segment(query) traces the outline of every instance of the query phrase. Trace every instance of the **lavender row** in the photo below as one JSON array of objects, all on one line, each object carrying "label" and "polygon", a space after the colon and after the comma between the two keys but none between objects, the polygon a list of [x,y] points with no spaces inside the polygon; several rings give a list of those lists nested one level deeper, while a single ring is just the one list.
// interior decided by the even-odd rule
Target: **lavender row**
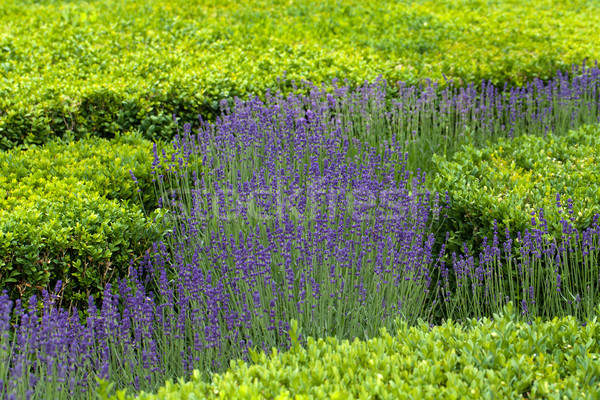
[{"label": "lavender row", "polygon": [[[550,133],[560,135],[586,124],[600,122],[600,71],[596,61],[593,66],[574,65],[569,73],[558,71],[556,76],[548,81],[535,79],[522,87],[496,87],[490,82],[482,81],[480,85],[470,84],[465,87],[457,87],[451,80],[442,89],[436,82],[426,81],[425,85],[407,86],[402,83],[391,86],[384,80],[366,83],[354,91],[335,80],[329,85],[316,86],[308,82],[303,82],[298,86],[293,82],[294,92],[306,94],[284,96],[280,93],[266,93],[266,106],[294,107],[297,113],[287,115],[276,123],[284,131],[294,130],[294,118],[318,118],[325,129],[338,130],[373,147],[377,148],[385,142],[395,141],[409,152],[408,169],[414,173],[418,168],[422,171],[433,171],[432,154],[451,155],[467,141],[482,145],[499,137],[515,137],[523,134],[544,136]],[[233,107],[239,113],[239,104],[232,105],[223,102],[220,107],[226,112],[217,123],[223,125],[228,124],[230,132],[235,134],[236,128],[228,107]]]},{"label": "lavender row", "polygon": [[[337,238],[334,232],[307,234],[287,220],[282,229],[273,232],[257,229],[236,239],[213,233],[206,245],[196,245],[191,253],[186,239],[178,242],[182,251],[173,260],[165,243],[155,245],[153,254],[147,254],[140,270],[132,267],[130,279],[121,281],[116,288],[106,287],[101,309],[97,310],[91,297],[85,323],[74,314],[54,308],[55,296],[44,293],[43,310],[36,310],[37,299],[31,298],[29,311],[25,311],[18,300],[14,312],[7,296],[0,296],[0,332],[1,338],[0,389],[7,398],[27,398],[35,393],[38,398],[89,398],[94,389],[94,376],[114,381],[119,386],[152,391],[167,379],[190,376],[191,370],[222,371],[233,358],[247,359],[248,348],[285,350],[290,346],[288,332],[290,319],[298,320],[305,335],[314,337],[335,336],[341,339],[368,338],[377,335],[381,327],[395,330],[398,318],[414,323],[419,317],[434,324],[441,318],[463,319],[493,314],[510,301],[519,305],[524,319],[569,315],[576,315],[582,322],[598,314],[598,248],[600,229],[597,222],[585,232],[569,231],[565,243],[557,244],[541,230],[528,232],[513,239],[522,242],[519,259],[511,255],[512,238],[494,236],[479,256],[453,254],[446,264],[443,251],[435,255],[426,237],[418,235],[397,240],[379,237],[380,228],[374,227],[343,246],[344,237]],[[16,316],[17,325],[10,327],[11,316]]]}]

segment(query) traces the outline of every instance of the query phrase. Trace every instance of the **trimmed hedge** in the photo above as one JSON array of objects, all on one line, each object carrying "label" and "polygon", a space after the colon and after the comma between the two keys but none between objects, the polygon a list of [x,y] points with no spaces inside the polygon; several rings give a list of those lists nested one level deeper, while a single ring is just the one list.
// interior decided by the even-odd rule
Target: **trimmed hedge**
[{"label": "trimmed hedge", "polygon": [[[20,297],[27,298],[43,289],[53,289],[58,279],[63,281],[62,298],[68,305],[70,301],[86,302],[89,294],[99,299],[106,283],[128,274],[130,260],[141,257],[156,241],[162,239],[165,228],[154,222],[155,217],[160,219],[151,171],[154,146],[136,133],[118,135],[114,140],[89,138],[69,144],[52,142],[41,148],[32,147],[25,151],[14,150],[0,154],[0,287],[9,291],[12,298]],[[137,179],[137,186],[133,180],[130,170]]]},{"label": "trimmed hedge", "polygon": [[[507,227],[513,234],[530,229],[546,229],[559,240],[564,232],[562,218],[581,232],[592,225],[594,215],[600,212],[600,125],[589,125],[560,137],[549,136],[545,138],[525,135],[512,139],[501,139],[494,145],[479,149],[471,145],[465,146],[449,160],[439,156],[433,157],[438,171],[431,185],[442,194],[447,191],[450,199],[450,209],[445,212],[450,216],[443,220],[444,225],[440,231],[453,233],[451,242],[458,246],[464,242],[471,244],[480,244],[484,237],[492,238],[495,219],[502,235]],[[543,208],[543,215],[538,213]]]},{"label": "trimmed hedge", "polygon": [[424,323],[417,327],[409,327],[403,321],[393,337],[383,329],[380,336],[367,341],[341,342],[334,338],[318,339],[309,338],[304,348],[298,343],[297,323],[293,321],[290,336],[294,345],[286,353],[278,353],[275,348],[270,355],[251,353],[253,364],[232,361],[227,373],[212,376],[211,382],[204,381],[196,370],[191,381],[168,382],[155,394],[141,393],[132,397],[123,391],[109,397],[112,386],[102,380],[99,389],[100,398],[109,399],[179,400],[233,398],[240,399],[351,399],[375,398],[390,399],[441,398],[453,399],[590,398],[600,397],[600,364],[598,360],[600,349],[600,326],[595,317],[583,327],[572,317],[543,322],[539,319],[530,324],[519,322],[510,304],[504,308],[504,315],[495,315],[494,319],[470,320],[464,325],[449,321],[441,326],[431,327]]},{"label": "trimmed hedge", "polygon": [[333,79],[347,79],[350,85],[374,80],[380,74],[391,83],[402,81],[412,85],[427,77],[444,84],[443,74],[461,84],[489,79],[494,83],[520,84],[533,77],[545,79],[588,58],[593,61],[600,53],[600,10],[599,2],[545,0],[536,2],[455,0],[409,2],[353,0],[344,2],[298,0],[290,2],[256,0],[247,2],[192,0],[105,1],[101,2],[16,0],[0,2],[0,18],[5,28],[0,34],[0,71],[4,83],[0,91],[0,149],[12,148],[23,143],[44,143],[52,138],[70,134],[79,139],[87,134],[109,138],[117,132],[139,127],[147,139],[170,139],[174,133],[173,113],[184,121],[197,121],[199,113],[205,118],[218,116],[221,100],[258,94],[262,96],[268,88],[290,92],[296,90],[291,81],[329,82]]},{"label": "trimmed hedge", "polygon": [[[154,156],[152,143],[142,138],[138,132],[127,132],[122,134],[117,133],[116,137],[111,140],[88,137],[75,142],[53,141],[42,147],[32,146],[24,151],[18,150],[0,153],[0,190],[8,192],[8,198],[0,197],[0,208],[11,208],[18,199],[30,196],[39,186],[36,182],[57,178],[58,179],[73,178],[86,184],[91,189],[112,200],[125,200],[150,209],[156,208],[157,202],[154,185],[152,181],[151,168]],[[137,177],[138,185],[134,183],[130,171]]]}]

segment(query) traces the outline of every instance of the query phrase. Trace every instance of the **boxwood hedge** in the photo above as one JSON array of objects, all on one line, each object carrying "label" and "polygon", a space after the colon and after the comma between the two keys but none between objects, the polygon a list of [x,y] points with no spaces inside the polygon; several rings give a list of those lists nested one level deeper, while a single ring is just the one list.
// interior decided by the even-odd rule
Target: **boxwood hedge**
[{"label": "boxwood hedge", "polygon": [[448,194],[450,206],[440,232],[452,232],[452,240],[457,246],[465,242],[475,245],[482,242],[483,237],[493,238],[494,220],[502,237],[506,228],[514,235],[527,229],[543,229],[560,239],[570,224],[581,232],[592,225],[594,215],[600,212],[600,125],[588,125],[559,137],[552,136],[540,137],[525,135],[512,139],[501,139],[493,145],[483,148],[467,145],[450,159],[439,156],[433,156],[438,172],[431,185],[439,192]]},{"label": "boxwood hedge", "polygon": [[[63,281],[62,298],[65,306],[73,301],[86,303],[89,295],[99,299],[106,283],[128,274],[131,259],[138,259],[162,237],[167,228],[158,222],[162,219],[152,179],[153,144],[134,132],[116,136],[112,140],[89,137],[72,143],[53,141],[42,147],[33,146],[25,151],[16,149],[0,153],[0,287],[9,291],[12,298],[27,298],[43,289],[53,289],[58,279]],[[164,149],[168,157],[172,152],[172,146],[161,144],[157,151]]]},{"label": "boxwood hedge", "polygon": [[117,132],[139,127],[147,138],[169,138],[174,134],[173,113],[187,122],[219,114],[219,101],[237,96],[245,98],[254,93],[264,95],[267,88],[295,91],[292,81],[329,82],[333,79],[346,79],[352,85],[382,76],[391,83],[402,81],[413,84],[426,77],[444,83],[443,74],[459,84],[489,79],[494,83],[520,84],[532,77],[549,78],[558,69],[564,70],[588,57],[592,62],[600,53],[600,9],[599,2],[544,0],[530,2],[512,0],[368,1],[253,0],[249,2],[192,0],[107,0],[102,2],[17,0],[0,2],[0,73],[3,83],[0,88],[0,148],[5,149],[25,143],[44,143],[49,138],[71,134],[78,138],[88,134],[110,138]]}]

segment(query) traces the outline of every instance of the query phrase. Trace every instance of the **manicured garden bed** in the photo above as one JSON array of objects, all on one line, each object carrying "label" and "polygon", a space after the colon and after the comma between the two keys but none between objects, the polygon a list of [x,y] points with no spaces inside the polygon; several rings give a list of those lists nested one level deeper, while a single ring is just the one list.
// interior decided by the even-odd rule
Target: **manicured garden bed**
[{"label": "manicured garden bed", "polygon": [[[598,390],[597,320],[600,301],[600,235],[597,154],[600,147],[600,69],[588,59],[598,58],[596,33],[582,28],[599,14],[595,3],[582,2],[568,12],[560,2],[499,2],[482,17],[480,2],[440,2],[362,2],[218,3],[168,1],[97,3],[22,0],[20,5],[0,3],[6,25],[3,40],[5,86],[0,110],[0,290],[0,379],[0,398],[144,398],[171,399],[203,397],[275,398],[454,397],[592,397]],[[38,49],[24,58],[25,47]]]}]

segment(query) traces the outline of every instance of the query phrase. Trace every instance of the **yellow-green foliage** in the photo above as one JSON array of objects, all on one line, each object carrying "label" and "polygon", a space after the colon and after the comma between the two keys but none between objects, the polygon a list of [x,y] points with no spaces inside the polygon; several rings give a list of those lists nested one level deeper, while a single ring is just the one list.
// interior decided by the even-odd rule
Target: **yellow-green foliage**
[{"label": "yellow-green foliage", "polygon": [[[526,135],[513,139],[502,139],[495,145],[480,149],[468,145],[450,160],[435,156],[434,160],[439,171],[433,183],[434,187],[442,193],[448,190],[451,200],[450,219],[446,220],[446,229],[465,239],[472,237],[492,237],[493,221],[497,221],[500,235],[504,236],[504,230],[507,226],[515,237],[517,232],[540,227],[538,215],[534,216],[536,225],[532,227],[532,213],[543,208],[549,231],[560,239],[562,232],[561,217],[572,224],[581,231],[590,226],[596,213],[600,213],[600,125],[589,125],[560,137],[549,136],[545,139]],[[572,199],[573,213],[568,212],[568,198]],[[557,193],[560,197],[561,208],[557,207]]]},{"label": "yellow-green foliage", "polygon": [[[153,144],[134,132],[117,135],[113,140],[90,138],[66,144],[59,141],[53,141],[42,147],[33,146],[26,151],[11,151],[0,154],[0,194],[5,193],[0,199],[0,208],[9,209],[40,189],[40,185],[50,179],[72,178],[85,183],[92,190],[107,198],[131,201],[139,205],[141,196],[144,206],[156,206],[157,202],[152,181],[151,168],[153,157]],[[129,171],[132,171],[139,183],[136,187]]]},{"label": "yellow-green foliage", "polygon": [[110,138],[117,131],[140,126],[147,138],[170,138],[173,133],[172,113],[176,113],[185,122],[197,121],[198,112],[206,116],[218,109],[220,99],[264,93],[264,89],[281,87],[285,91],[293,90],[289,82],[279,84],[277,78],[287,73],[287,79],[327,82],[334,78],[347,79],[350,84],[382,76],[391,82],[403,81],[413,83],[427,77],[443,82],[442,74],[463,83],[490,79],[495,83],[521,83],[534,76],[546,79],[558,69],[565,69],[588,58],[592,61],[600,56],[600,3],[586,0],[494,1],[454,0],[418,1],[372,0],[322,1],[303,0],[283,1],[134,0],[130,1],[106,0],[101,2],[61,1],[1,0],[0,5],[0,71],[3,81],[0,97],[0,148],[8,148],[24,142],[40,143],[70,131],[78,138],[87,133]]},{"label": "yellow-green foliage", "polygon": [[[152,144],[138,135],[126,134],[111,140],[91,138],[68,144],[52,142],[41,148],[31,148],[26,151],[14,150],[0,154],[0,287],[9,289],[13,296],[26,296],[43,288],[51,288],[59,278],[66,284],[61,295],[65,301],[84,300],[92,293],[97,298],[107,282],[126,275],[131,258],[138,258],[160,237],[164,229],[152,221],[160,214],[153,212],[156,205],[151,173],[152,155]],[[130,174],[130,169],[134,172],[141,190],[139,194]],[[147,218],[140,206],[140,195],[150,213]]]},{"label": "yellow-green foliage", "polygon": [[[367,341],[339,342],[334,338],[316,340],[309,338],[305,347],[295,344],[288,352],[279,353],[274,350],[270,355],[252,353],[253,365],[233,361],[227,373],[213,376],[210,383],[203,380],[197,370],[190,381],[169,382],[155,394],[140,393],[136,398],[148,400],[234,399],[412,399],[427,398],[460,399],[505,399],[540,398],[554,399],[595,398],[600,395],[599,373],[600,327],[595,318],[583,327],[572,317],[543,322],[539,319],[530,324],[516,320],[510,303],[504,310],[504,315],[495,315],[493,322],[488,319],[468,321],[465,326],[451,322],[431,328],[426,324],[409,328],[402,322],[394,337],[383,330],[381,336]],[[99,392],[103,399],[134,399],[123,393],[108,397],[109,384],[102,382]],[[298,337],[293,329],[290,334],[293,339]]]}]

